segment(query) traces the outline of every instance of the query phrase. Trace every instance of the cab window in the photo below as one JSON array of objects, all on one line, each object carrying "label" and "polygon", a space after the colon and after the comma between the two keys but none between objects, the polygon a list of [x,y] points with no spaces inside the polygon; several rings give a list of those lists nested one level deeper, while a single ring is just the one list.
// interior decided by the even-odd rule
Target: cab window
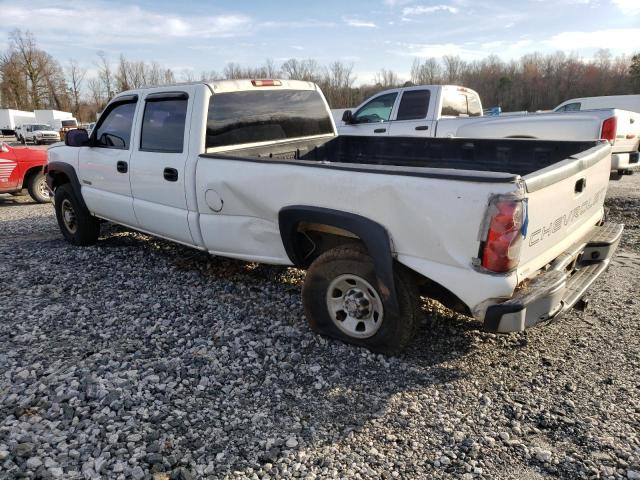
[{"label": "cab window", "polygon": [[352,123],[358,124],[363,123],[370,123],[385,122],[389,120],[396,98],[399,93],[395,92],[378,96],[370,101],[357,111],[353,117]]},{"label": "cab window", "polygon": [[403,92],[397,113],[396,120],[414,120],[423,119],[426,117],[428,109],[430,97],[430,90],[411,90]]},{"label": "cab window", "polygon": [[133,102],[117,103],[104,114],[95,130],[95,142],[94,146],[104,148],[121,149],[125,150],[129,148],[131,132],[136,105],[134,101]]},{"label": "cab window", "polygon": [[141,151],[147,151],[171,153],[181,153],[183,149],[186,115],[188,99],[186,94],[180,98],[171,98],[155,100],[148,99],[146,102],[142,125],[140,148]]}]

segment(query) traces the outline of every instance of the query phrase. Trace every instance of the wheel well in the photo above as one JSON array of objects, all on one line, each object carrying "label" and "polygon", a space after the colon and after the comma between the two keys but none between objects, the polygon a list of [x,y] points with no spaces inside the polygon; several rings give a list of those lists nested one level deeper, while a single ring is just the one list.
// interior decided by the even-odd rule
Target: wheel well
[{"label": "wheel well", "polygon": [[[343,228],[321,223],[300,221],[297,225],[293,241],[297,250],[304,258],[304,264],[309,265],[318,257],[327,251],[337,247],[351,244],[368,252],[366,244],[360,237],[353,232]],[[471,312],[469,308],[462,300],[449,290],[437,282],[395,261],[395,268],[403,268],[412,276],[419,289],[421,295],[437,301],[446,307],[459,313],[471,316]]]},{"label": "wheel well", "polygon": [[32,167],[28,169],[24,176],[22,187],[23,188],[27,188],[28,184],[32,177],[42,171],[42,166],[35,166],[37,167]]},{"label": "wheel well", "polygon": [[360,237],[354,233],[348,230],[330,225],[318,223],[301,221],[297,225],[294,241],[297,249],[303,256],[305,264],[310,264],[318,257],[327,251],[333,248],[349,244],[357,245],[366,251],[366,246]]},{"label": "wheel well", "polygon": [[61,172],[49,172],[48,175],[49,175],[53,178],[52,186],[54,190],[59,186],[64,185],[62,184],[70,183],[70,179],[69,178],[65,173]]}]

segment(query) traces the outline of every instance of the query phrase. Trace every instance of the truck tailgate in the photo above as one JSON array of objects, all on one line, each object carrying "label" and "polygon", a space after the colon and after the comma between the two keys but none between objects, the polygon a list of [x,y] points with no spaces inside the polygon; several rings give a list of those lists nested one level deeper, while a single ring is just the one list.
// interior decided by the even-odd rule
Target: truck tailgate
[{"label": "truck tailgate", "polygon": [[603,216],[603,205],[608,184],[611,165],[611,146],[604,143],[583,152],[572,156],[565,160],[528,175],[524,177],[527,194],[527,213],[528,223],[520,254],[520,263],[518,269],[518,277],[519,281],[532,277],[538,271],[588,234]]}]

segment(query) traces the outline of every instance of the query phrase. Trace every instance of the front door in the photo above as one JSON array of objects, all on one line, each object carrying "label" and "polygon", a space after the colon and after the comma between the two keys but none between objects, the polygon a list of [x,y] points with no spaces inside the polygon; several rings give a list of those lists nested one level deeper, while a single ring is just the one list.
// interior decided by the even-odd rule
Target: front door
[{"label": "front door", "polygon": [[188,221],[188,210],[186,200],[186,164],[188,156],[188,143],[185,128],[190,117],[193,90],[185,87],[175,92],[149,93],[144,99],[144,111],[139,122],[140,140],[135,146],[131,163],[131,186],[134,199],[134,209],[141,229],[169,239],[188,244],[194,244],[190,232]]},{"label": "front door", "polygon": [[138,96],[128,96],[113,101],[105,110],[91,135],[91,146],[79,148],[79,178],[83,197],[88,208],[95,216],[133,227],[137,226],[137,221],[134,213],[129,174],[129,165],[134,137],[132,131]]},{"label": "front door", "polygon": [[339,135],[376,136],[384,136],[388,135],[389,121],[399,92],[392,92],[380,95],[372,99],[358,109],[353,115],[351,123],[339,126]]}]

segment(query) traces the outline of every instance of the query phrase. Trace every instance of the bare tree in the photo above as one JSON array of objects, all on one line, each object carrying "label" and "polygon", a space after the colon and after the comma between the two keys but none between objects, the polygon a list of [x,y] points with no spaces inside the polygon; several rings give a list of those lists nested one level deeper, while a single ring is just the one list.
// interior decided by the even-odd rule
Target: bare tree
[{"label": "bare tree", "polygon": [[400,81],[398,76],[395,72],[382,68],[375,76],[374,81],[376,85],[385,88],[391,88],[396,87],[400,85]]},{"label": "bare tree", "polygon": [[80,67],[78,63],[74,60],[70,60],[67,69],[67,73],[69,81],[69,85],[73,99],[74,108],[73,113],[77,118],[80,107],[81,87],[87,72],[85,68]]}]

